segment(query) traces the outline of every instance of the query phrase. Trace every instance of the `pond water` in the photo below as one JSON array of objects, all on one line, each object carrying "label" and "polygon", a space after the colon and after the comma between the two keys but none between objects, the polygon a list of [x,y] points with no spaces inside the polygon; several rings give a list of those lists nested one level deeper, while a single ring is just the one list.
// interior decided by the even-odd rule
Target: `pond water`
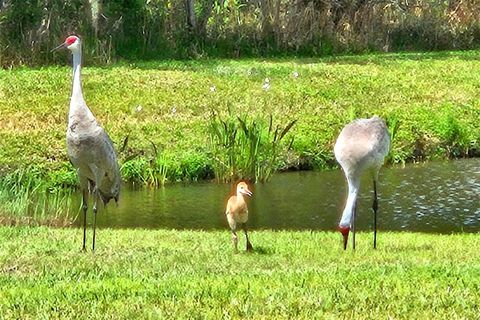
[{"label": "pond water", "polygon": [[[379,230],[401,230],[444,233],[457,232],[473,232],[480,231],[480,159],[467,159],[443,162],[434,162],[382,168],[380,173],[379,194],[379,211],[378,224]],[[251,186],[254,195],[247,200],[250,212],[249,229],[302,230],[334,230],[339,220],[346,196],[346,184],[342,170],[323,172],[289,172],[275,175],[270,182]],[[97,220],[97,227],[126,228],[164,228],[187,229],[223,229],[228,228],[223,210],[227,199],[235,186],[224,184],[208,183],[187,184],[177,184],[158,189],[140,189],[124,186],[118,207],[111,203],[106,210],[100,208]],[[362,183],[357,212],[357,230],[371,230],[373,217],[371,208],[372,198],[372,182],[365,176]],[[73,202],[74,206],[79,207],[80,203],[79,191]],[[75,221],[75,225],[81,225],[81,213]]]}]

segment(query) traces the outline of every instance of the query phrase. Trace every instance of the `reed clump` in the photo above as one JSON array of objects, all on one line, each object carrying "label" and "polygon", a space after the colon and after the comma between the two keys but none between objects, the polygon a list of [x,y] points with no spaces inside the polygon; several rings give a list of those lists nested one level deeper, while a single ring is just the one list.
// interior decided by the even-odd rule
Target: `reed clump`
[{"label": "reed clump", "polygon": [[122,163],[120,169],[121,173],[125,180],[134,183],[139,183],[146,186],[155,187],[163,186],[167,180],[167,176],[169,171],[169,166],[162,150],[158,150],[158,149],[154,142],[150,141],[151,147],[150,152],[144,152],[134,151],[128,148],[128,144],[129,136],[127,136],[124,141],[121,149],[120,150],[120,160]]},{"label": "reed clump", "polygon": [[264,182],[269,180],[273,173],[282,167],[282,162],[279,158],[279,154],[285,154],[285,150],[291,149],[294,139],[292,135],[287,143],[283,143],[283,139],[292,128],[297,120],[290,121],[287,125],[283,126],[274,123],[273,116],[269,116],[268,120],[260,118],[250,119],[246,116],[240,116],[234,117],[230,115],[226,119],[222,119],[217,113],[213,113],[211,117],[208,129],[209,135],[209,144],[213,169],[216,181],[229,182],[241,179],[245,179],[257,182]]},{"label": "reed clump", "polygon": [[72,207],[71,189],[50,189],[46,187],[46,183],[38,176],[34,174],[35,170],[20,170],[20,169],[8,174],[0,179],[0,224],[5,225],[39,225],[68,226],[74,221],[76,209]]}]

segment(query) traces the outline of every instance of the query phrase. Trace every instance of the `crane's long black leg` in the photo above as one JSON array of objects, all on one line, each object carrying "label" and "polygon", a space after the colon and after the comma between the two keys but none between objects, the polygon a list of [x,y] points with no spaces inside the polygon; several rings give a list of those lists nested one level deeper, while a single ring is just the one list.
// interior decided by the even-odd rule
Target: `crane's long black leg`
[{"label": "crane's long black leg", "polygon": [[377,231],[377,215],[378,205],[377,192],[376,181],[374,178],[373,182],[374,192],[374,198],[372,206],[373,211],[374,215],[374,242],[373,246],[375,250],[376,249]]},{"label": "crane's long black leg", "polygon": [[94,198],[93,213],[94,217],[93,226],[93,236],[92,251],[96,250],[95,249],[96,230],[96,222],[97,212],[98,196],[98,192],[96,189],[94,192]]},{"label": "crane's long black leg", "polygon": [[83,243],[82,250],[85,251],[86,251],[86,231],[87,217],[87,213],[88,205],[87,207],[88,195],[88,190],[84,189],[82,191],[83,196],[82,197],[82,207],[84,215],[83,228]]},{"label": "crane's long black leg", "polygon": [[249,240],[249,239],[247,231],[246,223],[243,223],[243,227],[242,225],[246,238],[246,250],[248,251],[252,251],[253,249],[253,247],[250,241]]},{"label": "crane's long black leg", "polygon": [[356,231],[355,224],[356,216],[357,202],[356,199],[353,208],[352,225],[352,246],[353,250],[355,250],[356,244],[356,237],[355,239]]}]

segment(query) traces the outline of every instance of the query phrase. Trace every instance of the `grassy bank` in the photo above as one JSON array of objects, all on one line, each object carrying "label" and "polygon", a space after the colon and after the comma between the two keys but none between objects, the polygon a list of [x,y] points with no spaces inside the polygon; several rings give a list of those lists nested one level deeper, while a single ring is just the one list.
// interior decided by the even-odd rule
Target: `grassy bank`
[{"label": "grassy bank", "polygon": [[[215,60],[124,63],[106,67],[92,67],[86,62],[83,83],[87,102],[120,151],[124,180],[155,184],[165,181],[194,180],[213,177],[217,146],[212,146],[209,128],[217,118],[234,121],[239,117],[266,125],[272,115],[273,126],[284,127],[293,120],[298,120],[287,134],[272,166],[274,170],[288,167],[305,168],[326,168],[334,165],[332,146],[342,126],[352,119],[377,114],[385,118],[394,133],[394,140],[389,162],[397,162],[479,154],[480,82],[478,51],[465,52],[344,56],[331,58],[287,60]],[[0,166],[2,175],[18,170],[23,170],[45,182],[49,188],[76,184],[76,178],[66,156],[65,133],[71,82],[70,66],[35,69],[21,68],[0,71]],[[261,89],[267,76],[270,81],[268,90]]]},{"label": "grassy bank", "polygon": [[448,319],[473,318],[477,316],[480,299],[478,281],[480,274],[479,238],[476,234],[436,235],[405,233],[380,233],[378,250],[371,249],[372,233],[360,233],[357,239],[359,249],[355,252],[341,250],[340,234],[327,232],[290,232],[252,231],[251,238],[256,251],[250,254],[244,253],[232,254],[229,232],[176,231],[160,230],[99,230],[96,254],[80,252],[81,229],[19,228],[1,227],[0,232],[0,312],[4,318],[147,318],[292,318],[301,319],[324,318],[386,318],[401,319],[424,318]]}]

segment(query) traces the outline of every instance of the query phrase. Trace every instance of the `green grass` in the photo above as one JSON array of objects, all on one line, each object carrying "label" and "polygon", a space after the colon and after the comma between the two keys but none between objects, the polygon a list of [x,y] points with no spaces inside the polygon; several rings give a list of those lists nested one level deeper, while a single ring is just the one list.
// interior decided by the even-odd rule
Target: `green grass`
[{"label": "green grass", "polygon": [[256,252],[233,254],[229,231],[121,230],[102,229],[98,231],[97,252],[80,252],[82,231],[78,229],[26,228],[1,227],[0,232],[0,312],[4,318],[36,319],[41,318],[130,318],[263,319],[267,318],[284,319],[342,318],[401,319],[472,319],[477,317],[480,303],[479,279],[480,275],[479,236],[474,234],[436,235],[427,234],[382,232],[379,236],[379,249],[372,250],[372,233],[358,233],[356,252],[341,250],[341,234],[330,232],[295,232],[251,231],[251,239]]},{"label": "green grass", "polygon": [[[295,138],[291,149],[285,148],[276,158],[275,168],[327,168],[335,165],[332,149],[336,137],[343,126],[353,118],[380,115],[396,128],[389,162],[396,162],[479,155],[480,79],[478,51],[461,52],[386,54],[331,57],[327,58],[263,60],[258,59],[179,61],[121,63],[106,67],[91,66],[88,61],[83,71],[83,85],[87,103],[120,149],[128,135],[128,142],[120,157],[122,163],[131,162],[121,170],[125,179],[155,185],[165,182],[211,178],[213,173],[212,151],[208,143],[212,111],[221,115],[268,121],[271,114],[277,126],[283,127],[295,118],[299,120],[284,139],[285,144]],[[45,181],[53,188],[76,185],[76,180],[66,155],[65,132],[71,84],[71,66],[37,68],[19,68],[0,71],[0,168],[3,173],[19,169],[41,172]],[[270,79],[270,89],[265,91],[261,87],[266,76]],[[300,74],[298,78],[293,77],[294,70]]]}]

